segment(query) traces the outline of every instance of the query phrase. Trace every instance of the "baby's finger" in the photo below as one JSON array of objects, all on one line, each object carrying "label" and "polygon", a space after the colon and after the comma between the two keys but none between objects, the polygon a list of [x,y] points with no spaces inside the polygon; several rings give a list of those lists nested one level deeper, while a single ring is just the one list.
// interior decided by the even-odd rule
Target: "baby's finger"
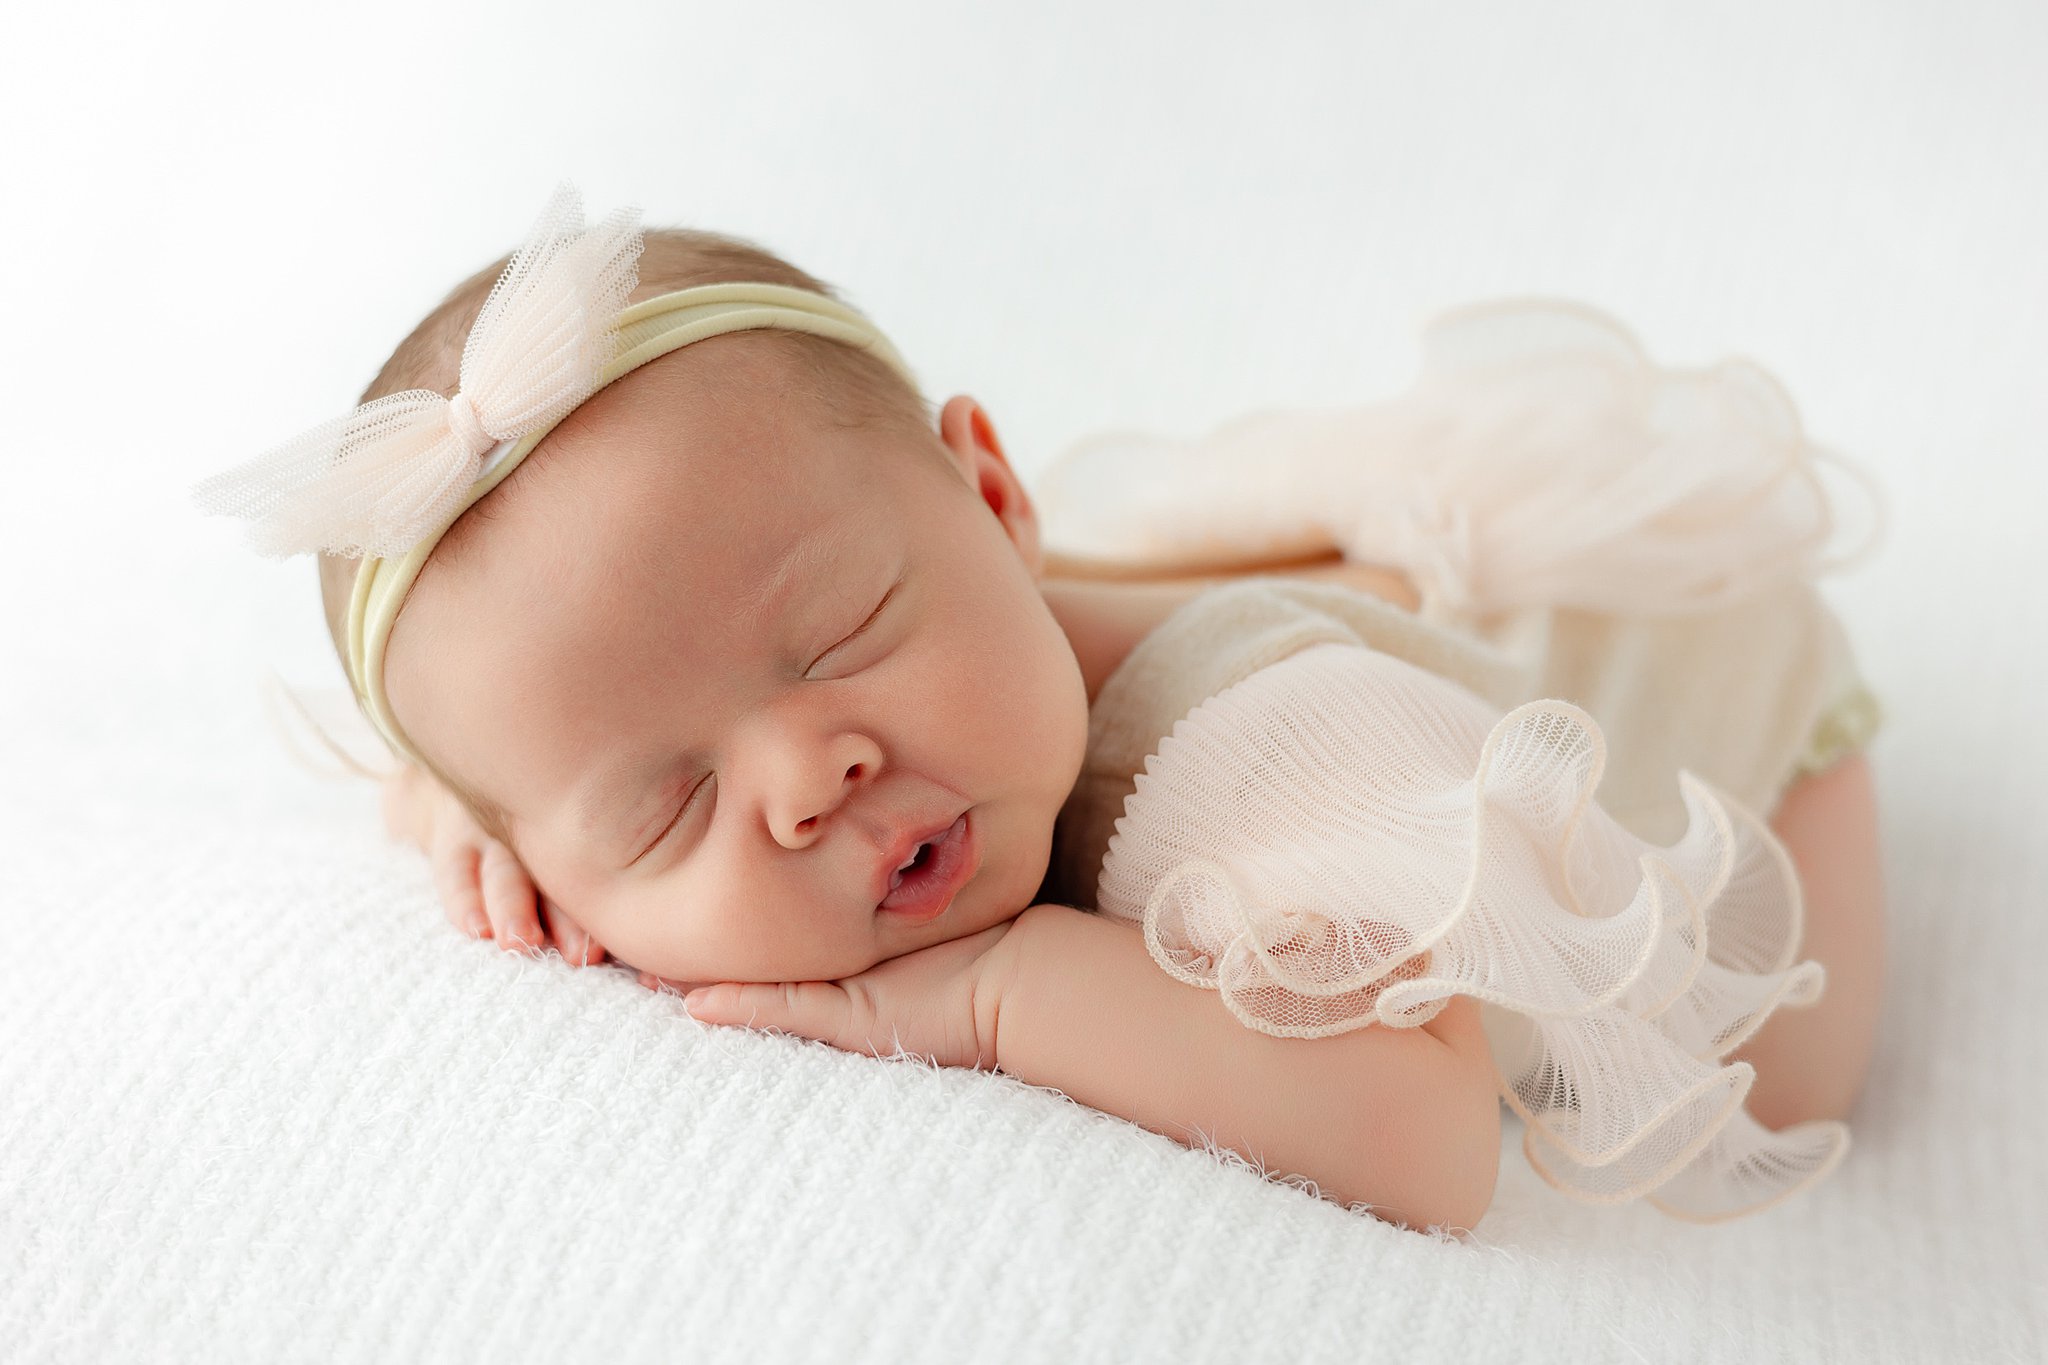
[{"label": "baby's finger", "polygon": [[478,852],[475,846],[450,842],[436,847],[431,858],[437,890],[449,920],[472,937],[489,937],[492,931],[478,878]]},{"label": "baby's finger", "polygon": [[573,965],[596,965],[604,961],[607,951],[561,908],[543,895],[540,899],[540,912],[543,931],[558,947],[564,959]]},{"label": "baby's finger", "polygon": [[509,950],[537,952],[545,945],[539,922],[536,889],[524,869],[506,846],[494,839],[483,845],[480,866],[480,880],[485,908],[498,943]]},{"label": "baby's finger", "polygon": [[870,1020],[849,991],[837,982],[813,981],[798,983],[724,983],[691,989],[684,997],[685,1010],[700,1022],[741,1026],[756,1029],[775,1028],[850,1051],[874,1052]]}]

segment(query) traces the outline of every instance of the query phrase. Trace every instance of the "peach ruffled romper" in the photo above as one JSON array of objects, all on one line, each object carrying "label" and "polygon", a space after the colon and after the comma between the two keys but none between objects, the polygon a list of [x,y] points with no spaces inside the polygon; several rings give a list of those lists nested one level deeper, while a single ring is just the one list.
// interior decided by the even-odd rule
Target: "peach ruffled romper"
[{"label": "peach ruffled romper", "polygon": [[1742,1108],[1754,1070],[1722,1060],[1779,1008],[1812,1004],[1825,985],[1820,964],[1799,959],[1803,898],[1794,867],[1765,822],[1786,785],[1867,742],[1880,720],[1839,623],[1811,586],[1833,524],[1795,408],[1770,376],[1744,361],[1684,372],[1660,370],[1613,320],[1576,304],[1536,299],[1461,309],[1429,325],[1423,375],[1404,396],[1350,413],[1254,416],[1192,443],[1111,438],[1073,449],[1043,476],[1035,495],[1054,543],[1102,560],[1212,569],[1329,549],[1409,572],[1423,596],[1416,614],[1340,586],[1249,576],[1194,597],[1139,643],[1099,691],[1081,777],[1060,816],[1046,892],[1138,924],[1162,969],[1219,997],[1246,1027],[1295,1038],[1425,1023],[1456,993],[1479,999],[1504,1097],[1524,1121],[1527,1158],[1557,1188],[1596,1203],[1645,1198],[1671,1215],[1708,1222],[1763,1209],[1826,1176],[1847,1149],[1846,1126],[1826,1121],[1767,1131]]}]

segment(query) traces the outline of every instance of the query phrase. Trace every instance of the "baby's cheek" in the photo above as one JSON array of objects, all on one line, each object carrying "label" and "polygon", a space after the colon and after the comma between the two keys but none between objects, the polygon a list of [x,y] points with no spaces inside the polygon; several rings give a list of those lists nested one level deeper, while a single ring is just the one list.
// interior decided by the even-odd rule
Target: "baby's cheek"
[{"label": "baby's cheek", "polygon": [[548,858],[544,851],[534,850],[529,865],[554,911],[574,924],[615,963],[624,968],[669,979],[681,979],[687,965],[676,961],[672,948],[665,951],[662,939],[621,895]]},{"label": "baby's cheek", "polygon": [[677,945],[642,924],[624,923],[613,927],[609,936],[593,930],[593,935],[605,948],[611,958],[635,972],[650,975],[672,984],[715,984],[719,977],[707,981],[700,969],[701,958],[679,949]]}]

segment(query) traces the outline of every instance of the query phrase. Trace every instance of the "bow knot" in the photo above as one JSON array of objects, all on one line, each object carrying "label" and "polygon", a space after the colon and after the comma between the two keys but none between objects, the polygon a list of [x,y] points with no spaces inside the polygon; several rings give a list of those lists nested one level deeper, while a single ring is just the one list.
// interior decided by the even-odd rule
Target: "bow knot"
[{"label": "bow knot", "polygon": [[318,550],[350,557],[396,557],[436,532],[458,513],[492,446],[548,427],[595,392],[616,349],[617,317],[635,284],[642,240],[636,209],[624,208],[586,230],[578,193],[567,184],[560,186],[496,282],[464,344],[457,391],[448,398],[421,388],[380,397],[194,487],[195,500],[208,512],[248,518],[253,548],[275,558]]},{"label": "bow knot", "polygon": [[497,439],[486,430],[474,401],[467,392],[459,389],[448,398],[447,416],[453,434],[467,452],[473,456],[481,456],[497,443]]}]

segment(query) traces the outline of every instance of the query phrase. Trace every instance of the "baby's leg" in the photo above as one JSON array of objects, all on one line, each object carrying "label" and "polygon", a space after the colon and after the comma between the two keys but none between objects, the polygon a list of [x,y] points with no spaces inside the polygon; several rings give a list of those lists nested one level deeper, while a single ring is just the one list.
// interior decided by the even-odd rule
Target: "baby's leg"
[{"label": "baby's leg", "polygon": [[1809,1119],[1846,1117],[1862,1088],[1873,1050],[1885,968],[1885,911],[1874,789],[1867,758],[1857,752],[1819,773],[1803,775],[1788,788],[1770,822],[1797,865],[1805,896],[1805,934],[1796,958],[1818,960],[1826,970],[1825,990],[1816,1005],[1780,1010],[1725,1060],[1747,1060],[1758,1072],[1747,1103],[1756,1119],[1771,1130]]}]

